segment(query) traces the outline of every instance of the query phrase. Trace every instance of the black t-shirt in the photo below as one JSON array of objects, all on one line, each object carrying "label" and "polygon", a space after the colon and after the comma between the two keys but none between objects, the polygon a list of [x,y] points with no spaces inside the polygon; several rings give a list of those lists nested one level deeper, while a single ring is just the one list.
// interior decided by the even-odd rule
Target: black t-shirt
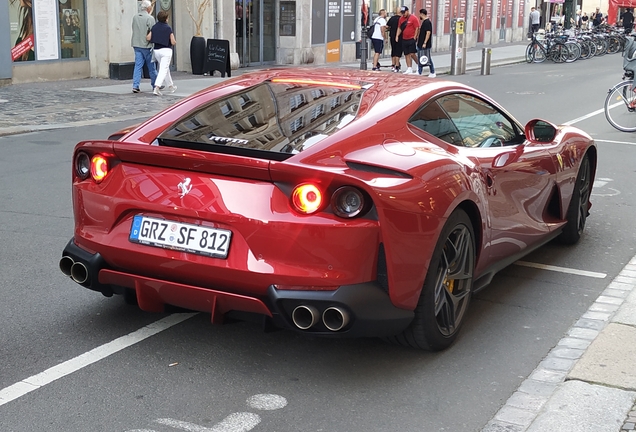
[{"label": "black t-shirt", "polygon": [[170,40],[170,36],[173,32],[170,26],[166,23],[161,22],[157,22],[151,29],[152,34],[150,42],[154,44],[154,49],[173,48]]},{"label": "black t-shirt", "polygon": [[596,26],[600,25],[602,21],[603,15],[603,14],[599,12],[594,15],[593,24]]},{"label": "black t-shirt", "polygon": [[426,44],[425,49],[430,49],[432,46],[432,24],[429,18],[423,20],[421,24],[420,30],[417,43],[417,48],[422,49],[426,36],[426,32],[430,32],[429,38]]},{"label": "black t-shirt", "polygon": [[626,28],[631,28],[633,25],[634,20],[634,16],[632,12],[628,11],[623,14],[622,18],[623,22],[623,27]]},{"label": "black t-shirt", "polygon": [[398,15],[394,15],[388,20],[387,25],[389,29],[389,35],[391,42],[395,41],[395,38],[397,33],[399,22],[400,16]]}]

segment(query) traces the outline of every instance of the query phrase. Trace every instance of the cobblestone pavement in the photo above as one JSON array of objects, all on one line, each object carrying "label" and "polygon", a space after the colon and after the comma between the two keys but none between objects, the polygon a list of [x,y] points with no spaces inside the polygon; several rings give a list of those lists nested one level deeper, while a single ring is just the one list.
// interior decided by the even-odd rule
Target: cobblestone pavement
[{"label": "cobblestone pavement", "polygon": [[[0,135],[8,133],[22,126],[46,126],[54,128],[58,125],[73,123],[80,125],[84,122],[99,123],[99,119],[123,119],[146,118],[151,116],[173,104],[177,99],[173,97],[157,97],[151,94],[149,80],[141,80],[142,93],[132,94],[132,80],[124,81],[116,81],[108,79],[91,78],[74,80],[7,85],[0,87]],[[130,83],[131,93],[123,95],[106,94],[95,92],[81,91],[77,89],[88,87],[106,86]],[[172,74],[175,79],[186,77],[191,80],[193,75],[177,72]]]},{"label": "cobblestone pavement", "polygon": [[628,415],[621,429],[621,432],[624,431],[632,431],[636,430],[636,403],[632,408],[632,409]]}]

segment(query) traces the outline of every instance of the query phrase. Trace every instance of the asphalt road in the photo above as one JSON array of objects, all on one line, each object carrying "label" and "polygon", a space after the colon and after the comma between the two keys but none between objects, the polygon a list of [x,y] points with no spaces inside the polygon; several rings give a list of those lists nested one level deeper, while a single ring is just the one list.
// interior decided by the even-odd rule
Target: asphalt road
[{"label": "asphalt road", "polygon": [[[599,167],[586,234],[574,248],[549,243],[523,261],[607,274],[602,279],[516,265],[503,270],[488,287],[475,296],[459,341],[447,351],[434,354],[393,346],[376,339],[336,340],[306,337],[287,331],[265,333],[253,322],[212,326],[206,313],[197,315],[0,406],[0,432],[44,431],[235,432],[257,424],[253,431],[479,431],[634,254],[635,232],[631,224],[635,201],[632,186],[636,181],[634,136],[614,131],[601,114],[575,123],[598,140]],[[103,137],[127,124],[113,124],[34,133],[0,138],[0,368],[0,391],[8,387],[162,319],[168,315],[146,313],[125,304],[120,297],[108,299],[75,284],[57,269],[61,250],[72,235],[73,226],[70,194],[71,151],[77,140]],[[621,78],[621,59],[614,55],[571,64],[525,64],[494,68],[490,77],[473,74],[452,78],[471,85],[494,97],[522,122],[538,117],[562,124],[601,109],[608,88]]]}]

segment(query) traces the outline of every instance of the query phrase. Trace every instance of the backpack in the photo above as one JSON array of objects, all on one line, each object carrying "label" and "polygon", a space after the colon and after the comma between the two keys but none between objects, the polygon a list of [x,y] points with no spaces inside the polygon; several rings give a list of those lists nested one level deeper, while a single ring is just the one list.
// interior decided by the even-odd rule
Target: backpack
[{"label": "backpack", "polygon": [[631,36],[627,36],[622,55],[623,55],[623,68],[626,70],[630,70],[636,73],[636,38]]},{"label": "backpack", "polygon": [[375,26],[379,24],[378,23],[379,17],[375,19],[374,23],[367,28],[367,35],[370,39],[371,38],[375,30]]}]

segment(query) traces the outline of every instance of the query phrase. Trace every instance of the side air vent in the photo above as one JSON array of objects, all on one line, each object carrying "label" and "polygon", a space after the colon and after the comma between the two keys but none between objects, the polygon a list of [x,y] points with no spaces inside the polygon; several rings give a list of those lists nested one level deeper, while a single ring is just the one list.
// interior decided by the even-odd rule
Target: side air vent
[{"label": "side air vent", "polygon": [[347,166],[352,169],[360,171],[370,172],[383,175],[410,179],[413,177],[406,173],[399,171],[381,167],[354,162],[346,162]]}]

